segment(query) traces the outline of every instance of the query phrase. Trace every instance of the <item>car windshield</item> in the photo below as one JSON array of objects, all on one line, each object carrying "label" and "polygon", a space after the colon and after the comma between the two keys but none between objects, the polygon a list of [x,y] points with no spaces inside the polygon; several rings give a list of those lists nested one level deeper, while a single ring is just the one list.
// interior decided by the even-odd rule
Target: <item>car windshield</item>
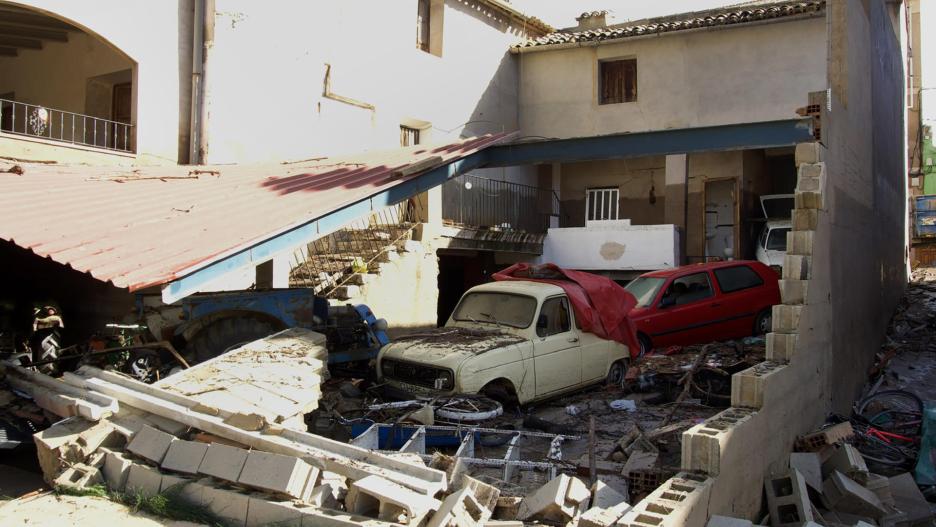
[{"label": "car windshield", "polygon": [[637,298],[637,307],[645,307],[651,304],[665,281],[663,278],[645,277],[639,277],[629,283],[625,288]]},{"label": "car windshield", "polygon": [[536,299],[526,296],[506,293],[484,292],[467,293],[461,300],[453,314],[453,320],[485,323],[522,328],[529,327],[533,319],[537,305]]},{"label": "car windshield", "polygon": [[770,230],[766,244],[766,250],[786,251],[787,245],[787,233],[792,229],[788,228],[776,228]]}]

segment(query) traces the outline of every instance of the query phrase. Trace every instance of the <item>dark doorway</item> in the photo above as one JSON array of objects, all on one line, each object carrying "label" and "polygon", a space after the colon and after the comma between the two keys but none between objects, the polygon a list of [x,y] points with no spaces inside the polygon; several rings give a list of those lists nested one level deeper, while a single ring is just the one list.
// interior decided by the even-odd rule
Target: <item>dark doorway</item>
[{"label": "dark doorway", "polygon": [[484,251],[438,250],[439,268],[438,326],[445,324],[463,294],[472,287],[490,281],[490,275],[503,267],[496,264],[493,252]]}]

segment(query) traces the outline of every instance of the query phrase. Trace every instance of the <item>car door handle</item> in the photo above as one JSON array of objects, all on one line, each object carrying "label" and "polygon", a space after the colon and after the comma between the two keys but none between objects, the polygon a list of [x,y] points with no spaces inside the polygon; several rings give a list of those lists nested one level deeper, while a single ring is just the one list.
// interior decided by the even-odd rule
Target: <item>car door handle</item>
[{"label": "car door handle", "polygon": [[577,337],[569,337],[568,340],[569,343],[575,343],[579,342],[579,338]]}]

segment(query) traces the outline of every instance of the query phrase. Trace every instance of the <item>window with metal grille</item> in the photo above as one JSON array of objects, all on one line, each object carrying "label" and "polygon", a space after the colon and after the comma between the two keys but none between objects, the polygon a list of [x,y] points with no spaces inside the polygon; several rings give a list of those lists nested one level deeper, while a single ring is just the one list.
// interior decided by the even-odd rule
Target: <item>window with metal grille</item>
[{"label": "window with metal grille", "polygon": [[619,208],[619,188],[587,188],[586,221],[614,220],[618,220]]},{"label": "window with metal grille", "polygon": [[400,143],[402,147],[412,146],[420,144],[420,130],[418,129],[400,125]]},{"label": "window with metal grille", "polygon": [[417,25],[417,34],[416,45],[418,49],[426,52],[430,52],[430,0],[418,0]]},{"label": "window with metal grille", "polygon": [[612,104],[637,101],[637,59],[627,59],[625,60],[605,61],[599,62],[599,104]]}]

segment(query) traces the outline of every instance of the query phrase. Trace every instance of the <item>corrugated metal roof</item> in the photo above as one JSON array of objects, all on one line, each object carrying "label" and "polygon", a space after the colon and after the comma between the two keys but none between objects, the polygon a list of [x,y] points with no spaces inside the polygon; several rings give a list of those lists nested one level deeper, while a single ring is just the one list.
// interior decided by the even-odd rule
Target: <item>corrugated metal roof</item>
[{"label": "corrugated metal roof", "polygon": [[50,165],[20,163],[24,174],[0,173],[0,238],[117,286],[135,290],[166,283],[235,252],[275,236],[286,229],[315,220],[407,181],[412,176],[393,178],[394,171],[439,155],[444,163],[455,161],[511,137],[510,132],[479,137],[441,146],[419,146],[388,151],[271,165],[182,166],[134,168]]},{"label": "corrugated metal roof", "polygon": [[[700,12],[676,15],[614,25],[582,31],[564,30],[526,41],[517,47],[524,48],[583,42],[614,40],[693,29],[745,24],[779,18],[801,15],[806,16],[824,13],[826,0],[797,0],[770,3],[758,2],[747,5],[740,5]],[[580,18],[600,15],[601,12],[584,13]]]}]

